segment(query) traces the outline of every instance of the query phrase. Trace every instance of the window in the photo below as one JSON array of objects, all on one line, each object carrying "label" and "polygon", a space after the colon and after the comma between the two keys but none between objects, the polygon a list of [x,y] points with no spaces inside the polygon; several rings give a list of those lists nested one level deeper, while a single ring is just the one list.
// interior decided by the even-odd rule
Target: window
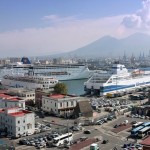
[{"label": "window", "polygon": [[18,131],[20,131],[20,127],[18,127]]},{"label": "window", "polygon": [[23,123],[25,123],[25,120],[23,120]]},{"label": "window", "polygon": [[25,126],[23,127],[24,129],[25,131]]},{"label": "window", "polygon": [[23,103],[21,103],[21,107],[23,108]]},{"label": "window", "polygon": [[67,103],[67,108],[68,106],[68,101]]},{"label": "window", "polygon": [[18,124],[20,124],[20,121],[18,121]]},{"label": "window", "polygon": [[74,103],[72,102],[74,101],[71,101],[71,105],[72,107]]},{"label": "window", "polygon": [[60,107],[62,107],[62,103],[60,103]]},{"label": "window", "polygon": [[55,106],[56,108],[56,104],[55,102]]},{"label": "window", "polygon": [[27,129],[32,129],[32,124],[27,124]]}]

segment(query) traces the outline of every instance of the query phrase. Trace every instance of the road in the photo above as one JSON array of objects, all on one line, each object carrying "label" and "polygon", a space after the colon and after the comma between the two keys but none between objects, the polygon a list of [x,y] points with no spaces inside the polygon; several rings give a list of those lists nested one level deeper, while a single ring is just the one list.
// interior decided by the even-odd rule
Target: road
[{"label": "road", "polygon": [[[134,121],[140,121],[147,122],[150,120],[146,120],[137,118],[128,118],[124,116],[122,116],[117,119],[110,121],[109,122],[102,125],[86,126],[83,127],[83,130],[90,130],[91,132],[91,134],[83,134],[83,131],[74,132],[74,138],[75,140],[80,138],[84,136],[85,136],[89,138],[98,137],[101,141],[98,143],[99,145],[102,150],[110,150],[114,148],[115,146],[119,150],[123,149],[121,148],[125,143],[129,143],[134,142],[134,139],[129,139],[127,142],[127,138],[130,134],[130,129],[125,130],[120,132],[117,134],[112,132],[113,127],[115,124],[119,124],[123,122],[125,120],[129,120],[129,122]],[[17,150],[35,150],[35,147],[30,146],[26,146],[25,145],[17,147]],[[26,138],[33,138],[31,137],[42,135],[47,133],[39,133],[41,134],[33,135]],[[110,141],[106,144],[102,144],[102,140],[105,140],[109,140]],[[46,148],[46,150],[58,150],[58,148],[54,148],[55,147],[51,148]],[[19,141],[17,140],[13,140],[14,143],[16,143]],[[87,150],[89,149],[89,146],[83,149]],[[62,122],[65,120],[61,120]],[[54,124],[53,126],[55,126]]]}]

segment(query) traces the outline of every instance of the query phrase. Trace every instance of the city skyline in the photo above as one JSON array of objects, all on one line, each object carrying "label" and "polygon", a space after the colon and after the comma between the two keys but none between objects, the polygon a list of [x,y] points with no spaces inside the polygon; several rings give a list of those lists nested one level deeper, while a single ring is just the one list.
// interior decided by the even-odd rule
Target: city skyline
[{"label": "city skyline", "polygon": [[0,43],[1,57],[14,56],[25,56],[48,55],[57,53],[68,52],[74,50],[92,42],[106,35],[110,35],[118,38],[122,38],[127,36],[136,32],[141,32],[145,33],[150,34],[150,0],[124,1],[119,0],[111,1],[103,1],[95,0],[94,2],[90,0],[82,1],[77,0],[75,1],[70,1],[66,0],[62,1],[54,0],[48,1],[32,0],[29,2],[25,1],[13,0],[14,1],[6,0],[2,0],[0,3],[0,16],[1,20],[0,33]]}]

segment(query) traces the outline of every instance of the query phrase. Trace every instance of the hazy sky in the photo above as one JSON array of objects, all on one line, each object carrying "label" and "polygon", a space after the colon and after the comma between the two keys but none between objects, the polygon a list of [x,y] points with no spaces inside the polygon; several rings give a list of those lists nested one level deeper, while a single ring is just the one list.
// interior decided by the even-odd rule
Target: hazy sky
[{"label": "hazy sky", "polygon": [[19,56],[27,56],[44,55],[57,53],[71,51],[81,47],[94,41],[100,38],[105,35],[110,35],[119,38],[126,37],[126,36],[136,32],[142,32],[150,34],[150,0],[83,0],[0,0],[0,50],[1,54],[0,57]]}]

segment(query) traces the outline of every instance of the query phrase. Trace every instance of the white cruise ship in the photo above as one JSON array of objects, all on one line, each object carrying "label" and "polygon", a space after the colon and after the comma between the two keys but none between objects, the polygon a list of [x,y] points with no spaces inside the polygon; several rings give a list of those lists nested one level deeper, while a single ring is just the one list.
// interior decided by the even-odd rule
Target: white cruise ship
[{"label": "white cruise ship", "polygon": [[50,89],[54,87],[58,82],[59,81],[55,78],[42,76],[35,75],[30,72],[29,73],[31,74],[21,74],[7,75],[3,76],[1,80],[1,84],[5,87],[7,88],[9,87],[22,88],[20,87],[25,88],[30,90],[31,89],[41,88],[42,89]]},{"label": "white cruise ship", "polygon": [[120,92],[126,92],[133,89],[142,87],[150,85],[150,71],[141,71],[137,69],[132,72],[128,72],[124,65],[116,63],[112,65],[111,71],[110,71],[106,73],[94,73],[92,77],[86,82],[84,84],[84,89],[86,92],[87,93],[98,94],[101,96],[109,94],[112,94]]},{"label": "white cruise ship", "polygon": [[[68,80],[82,79],[86,79],[92,76],[92,71],[91,73],[86,65],[73,64],[57,65],[31,65],[29,60],[27,59],[29,58],[24,58],[26,59],[22,59],[22,62],[15,65],[9,66],[9,68],[4,68],[6,69],[1,70],[1,76],[3,76],[7,74],[21,74],[28,73],[28,70],[31,68],[33,68],[35,74],[38,74],[46,76],[56,77],[59,81]],[[29,62],[29,64],[25,63],[24,65],[24,62]]]}]

